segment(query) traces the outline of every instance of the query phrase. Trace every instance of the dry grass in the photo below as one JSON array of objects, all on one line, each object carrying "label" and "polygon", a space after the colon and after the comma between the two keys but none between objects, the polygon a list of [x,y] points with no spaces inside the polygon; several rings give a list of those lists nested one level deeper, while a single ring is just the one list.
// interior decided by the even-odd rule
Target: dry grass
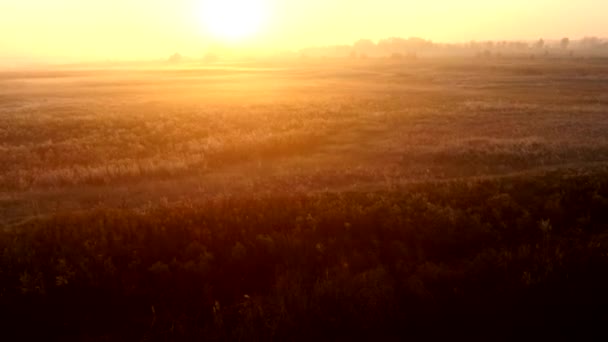
[{"label": "dry grass", "polygon": [[519,339],[537,332],[546,339],[597,333],[606,326],[608,247],[608,65],[598,60],[451,60],[414,61],[308,61],[287,65],[244,65],[210,69],[102,71],[62,70],[0,74],[0,228],[0,328],[9,339],[118,340],[218,340],[263,341],[444,339],[467,335],[485,339]]},{"label": "dry grass", "polygon": [[[59,207],[86,192],[89,197],[112,197],[117,188],[129,188],[144,193],[140,202],[162,197],[193,197],[220,187],[222,192],[287,190],[297,188],[303,191],[382,188],[418,180],[501,175],[547,168],[602,163],[608,158],[606,109],[608,105],[608,67],[594,60],[493,60],[433,60],[410,62],[309,62],[298,65],[245,65],[211,69],[104,71],[62,70],[0,74],[0,190],[4,217],[15,216],[15,200],[42,208]],[[159,182],[172,182],[170,192],[160,192]],[[17,216],[28,216],[25,208]],[[210,190],[193,192],[193,188]]]}]

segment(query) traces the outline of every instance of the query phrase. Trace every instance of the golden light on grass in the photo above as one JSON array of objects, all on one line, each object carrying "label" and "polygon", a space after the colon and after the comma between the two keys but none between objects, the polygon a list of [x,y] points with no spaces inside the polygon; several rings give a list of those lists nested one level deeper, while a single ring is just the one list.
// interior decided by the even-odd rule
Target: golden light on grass
[{"label": "golden light on grass", "polygon": [[270,14],[270,10],[267,2],[263,0],[205,0],[200,9],[200,17],[201,23],[205,30],[216,39],[227,42],[241,41],[254,36],[260,31],[269,18]]}]

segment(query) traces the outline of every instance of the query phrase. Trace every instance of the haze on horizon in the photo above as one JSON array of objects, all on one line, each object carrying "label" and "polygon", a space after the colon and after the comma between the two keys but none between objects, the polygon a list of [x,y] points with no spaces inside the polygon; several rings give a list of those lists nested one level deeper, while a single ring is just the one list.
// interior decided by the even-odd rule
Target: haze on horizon
[{"label": "haze on horizon", "polygon": [[231,46],[249,51],[274,51],[294,49],[317,45],[350,44],[361,38],[377,40],[388,37],[417,37],[443,42],[463,42],[473,40],[509,40],[558,39],[563,37],[608,36],[608,27],[603,14],[608,13],[608,2],[595,0],[564,1],[546,0],[518,0],[502,1],[470,0],[433,0],[422,3],[410,0],[360,0],[355,3],[349,0],[240,0],[240,2],[255,1],[264,5],[264,19],[257,31],[245,39],[231,41],[212,35],[205,25],[204,2],[221,0],[176,0],[172,1],[150,0],[54,0],[0,0],[0,60],[23,59],[55,61],[68,60],[140,59],[161,58],[173,52],[199,57],[212,46]]}]

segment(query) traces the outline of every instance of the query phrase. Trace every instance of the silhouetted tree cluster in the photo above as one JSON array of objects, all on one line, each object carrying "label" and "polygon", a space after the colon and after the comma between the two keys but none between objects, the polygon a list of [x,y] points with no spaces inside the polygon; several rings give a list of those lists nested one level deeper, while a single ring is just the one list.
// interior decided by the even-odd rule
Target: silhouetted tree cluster
[{"label": "silhouetted tree cluster", "polygon": [[573,41],[566,37],[559,40],[551,41],[541,38],[533,42],[519,41],[473,41],[463,44],[447,44],[435,43],[431,41],[413,37],[408,39],[393,37],[375,42],[368,39],[362,39],[349,46],[345,45],[308,48],[301,50],[301,54],[310,57],[348,57],[352,58],[371,57],[422,56],[481,56],[485,57],[502,56],[528,56],[532,55],[547,56],[553,55],[558,56],[569,55],[576,51],[582,54],[603,55],[608,56],[608,41],[595,37],[587,37],[577,41]]}]

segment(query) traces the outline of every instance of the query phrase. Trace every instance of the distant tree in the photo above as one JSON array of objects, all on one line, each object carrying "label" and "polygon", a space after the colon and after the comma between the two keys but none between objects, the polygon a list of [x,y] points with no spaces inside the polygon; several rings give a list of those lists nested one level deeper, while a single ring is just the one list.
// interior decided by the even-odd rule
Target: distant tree
[{"label": "distant tree", "polygon": [[395,54],[399,54],[404,56],[410,53],[415,53],[419,51],[427,51],[436,47],[432,41],[428,41],[420,38],[415,37],[411,37],[407,39],[395,37],[391,38],[385,39],[379,41],[377,45],[378,51],[384,55],[391,57]]},{"label": "distant tree", "polygon": [[373,54],[377,46],[374,42],[368,39],[361,39],[354,44],[354,49],[360,54]]},{"label": "distant tree", "polygon": [[175,53],[169,57],[168,62],[173,63],[178,63],[182,61],[183,57],[181,54],[177,53]]},{"label": "distant tree", "polygon": [[538,40],[535,44],[535,48],[540,49],[544,48],[545,44],[545,42],[542,38]]},{"label": "distant tree", "polygon": [[217,62],[219,58],[216,54],[209,52],[203,57],[203,61],[207,63],[212,63]]},{"label": "distant tree", "polygon": [[524,42],[510,42],[509,45],[512,49],[517,50],[525,50],[529,48],[529,47],[528,43]]},{"label": "distant tree", "polygon": [[565,50],[569,47],[570,41],[570,39],[566,37],[562,39],[561,39],[560,43],[560,47]]},{"label": "distant tree", "polygon": [[601,39],[600,39],[597,37],[586,37],[582,39],[580,43],[584,48],[588,48],[592,49],[597,47],[601,45]]},{"label": "distant tree", "polygon": [[399,53],[403,48],[404,43],[403,45],[404,40],[399,38],[387,38],[389,39],[384,39],[379,41],[377,45],[380,52],[384,55],[389,55],[389,56],[395,53]]}]

